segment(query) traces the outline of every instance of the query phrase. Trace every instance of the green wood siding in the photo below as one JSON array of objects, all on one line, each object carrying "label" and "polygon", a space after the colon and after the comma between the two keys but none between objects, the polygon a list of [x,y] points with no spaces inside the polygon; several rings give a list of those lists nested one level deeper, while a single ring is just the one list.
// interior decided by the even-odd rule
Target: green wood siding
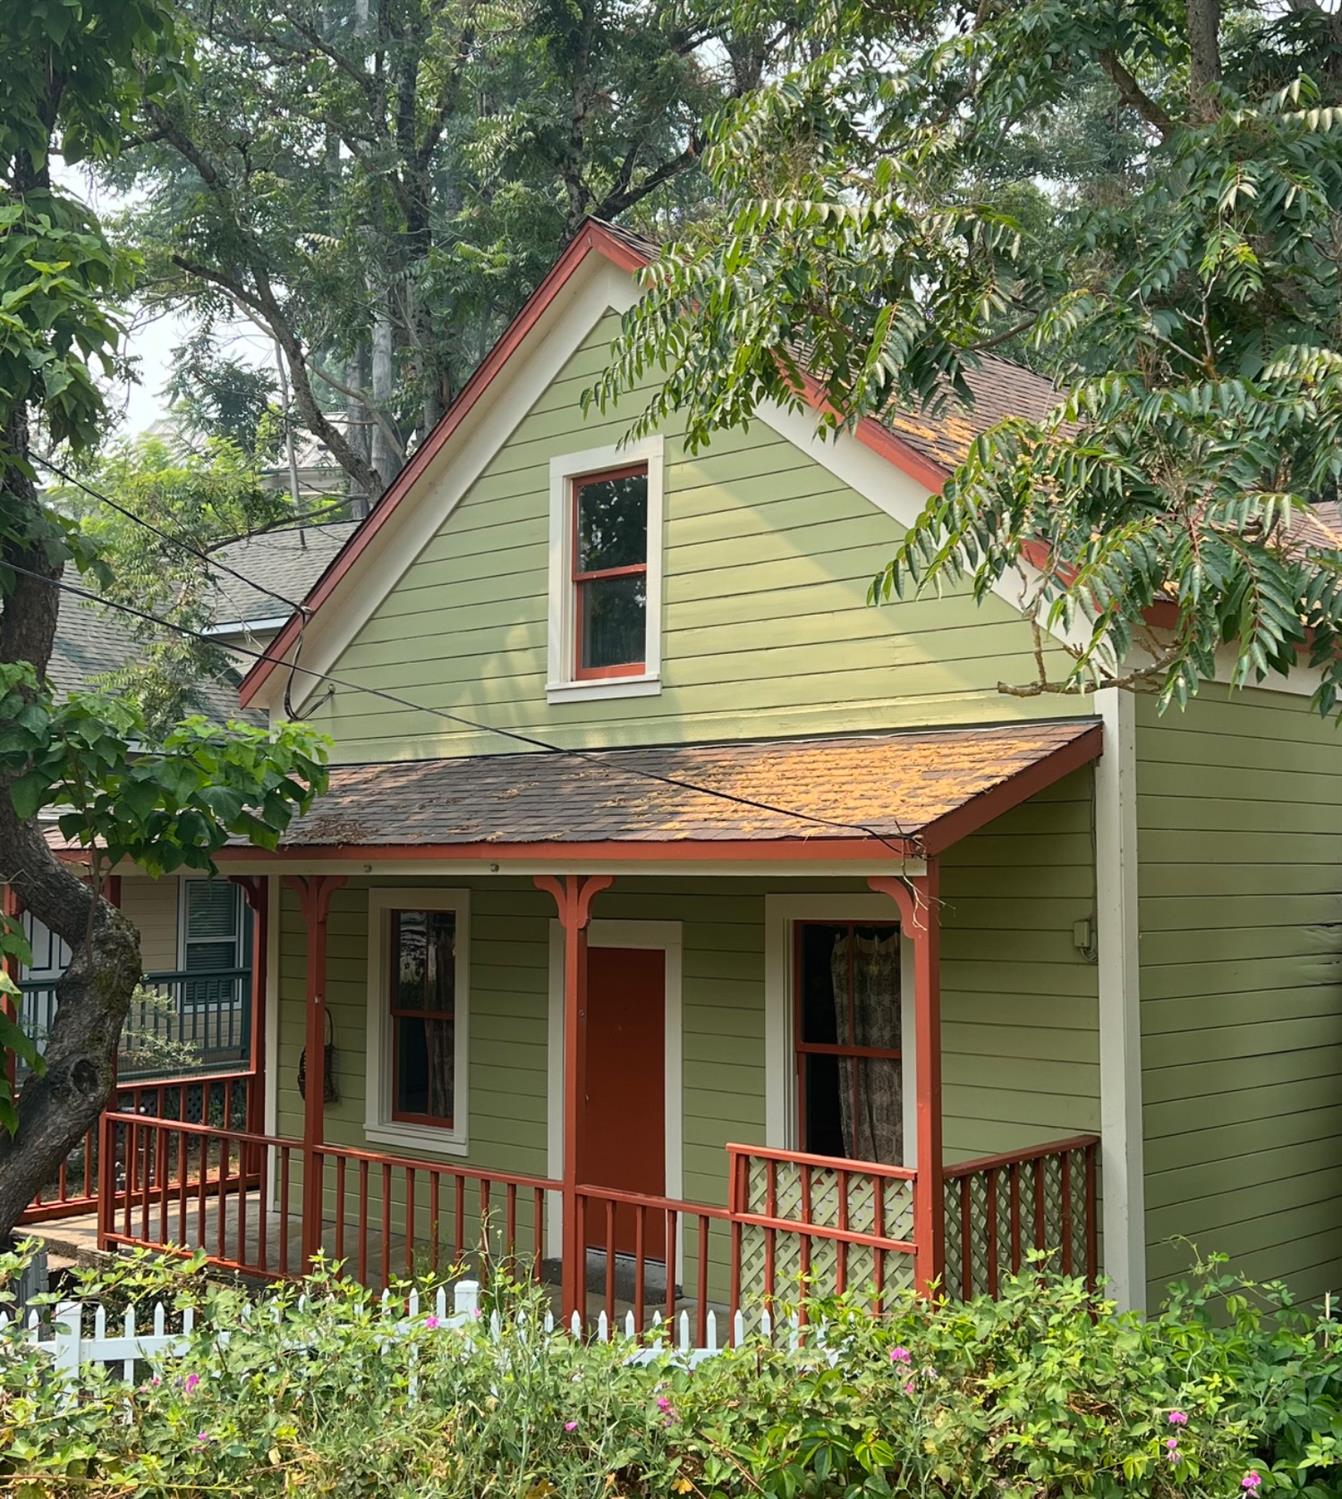
[{"label": "green wood siding", "polygon": [[[519,420],[514,433],[338,660],[334,674],[405,694],[416,703],[570,743],[648,742],[988,721],[1087,710],[1079,700],[1009,698],[996,691],[999,680],[1028,680],[1034,673],[1028,630],[1010,608],[993,597],[977,608],[966,592],[873,609],[865,605],[866,588],[900,533],[889,517],[763,424],[720,437],[698,457],[687,456],[675,427],[667,432],[662,690],[660,696],[550,705],[545,702],[550,458],[619,440],[627,417],[582,418],[577,399],[601,366],[615,326],[613,314],[597,327],[545,394]],[[337,739],[337,758],[347,761],[502,751],[511,747],[497,736],[460,731],[429,713],[403,709],[339,688],[313,717]],[[909,483],[892,469],[892,487]]]},{"label": "green wood siding", "polygon": [[1208,687],[1183,715],[1158,716],[1149,698],[1137,700],[1142,1044],[1149,1280],[1153,1299],[1187,1268],[1190,1251],[1170,1236],[1190,1238],[1203,1251],[1228,1252],[1236,1269],[1253,1276],[1287,1279],[1299,1295],[1317,1295],[1342,1281],[1342,993],[1342,744],[1335,729],[1312,714],[1303,698],[1253,689],[1237,695]]}]

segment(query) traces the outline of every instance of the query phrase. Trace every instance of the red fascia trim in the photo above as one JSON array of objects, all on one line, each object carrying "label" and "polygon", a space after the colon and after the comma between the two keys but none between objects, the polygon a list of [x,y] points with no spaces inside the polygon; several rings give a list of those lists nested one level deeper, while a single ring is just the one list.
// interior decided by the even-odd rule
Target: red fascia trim
[{"label": "red fascia trim", "polygon": [[640,864],[665,861],[753,862],[766,863],[817,860],[868,860],[897,853],[903,857],[921,857],[921,850],[913,839],[891,837],[888,842],[857,836],[849,838],[754,840],[680,840],[660,843],[612,840],[579,842],[468,843],[420,845],[391,845],[291,846],[274,852],[236,845],[219,850],[214,857],[221,862],[246,859],[283,862],[324,860],[378,863],[382,861],[481,861],[498,863],[585,860],[616,863]]},{"label": "red fascia trim", "polygon": [[1084,734],[1062,746],[1043,759],[1022,769],[990,790],[980,794],[927,826],[920,835],[920,842],[928,857],[933,857],[1082,766],[1098,759],[1103,751],[1103,727],[1095,723]]},{"label": "red fascia trim", "polygon": [[[932,492],[940,491],[950,474],[950,470],[929,459],[910,444],[872,417],[864,417],[858,422],[855,432],[857,440]],[[837,416],[834,406],[825,399],[820,383],[811,376],[803,372],[803,395],[808,404],[818,412]]]},{"label": "red fascia trim", "polygon": [[477,403],[589,253],[595,251],[631,274],[643,269],[648,262],[630,246],[598,224],[589,222],[578,232],[436,426],[401,470],[373,511],[328,566],[304,600],[304,611],[293,614],[266,650],[267,659],[254,663],[238,689],[241,706],[250,706],[261,687],[295,643],[302,628],[304,612],[309,618],[323,605]]}]

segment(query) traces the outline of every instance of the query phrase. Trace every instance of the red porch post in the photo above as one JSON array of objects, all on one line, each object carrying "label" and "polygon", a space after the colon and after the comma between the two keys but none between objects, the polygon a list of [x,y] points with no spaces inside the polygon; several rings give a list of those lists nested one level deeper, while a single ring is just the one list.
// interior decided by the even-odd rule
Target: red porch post
[{"label": "red porch post", "polygon": [[587,950],[587,934],[592,898],[613,883],[613,876],[536,875],[533,883],[554,898],[565,937],[563,1033],[563,1137],[561,1290],[563,1317],[567,1320],[579,1309],[585,1274],[585,1248],[579,1241],[576,1187],[583,1112],[580,1104],[585,1095]]},{"label": "red porch post", "polygon": [[914,942],[915,1010],[916,1180],[914,1190],[914,1238],[916,1246],[916,1282],[926,1295],[944,1278],[945,1243],[940,1004],[940,934],[939,871],[935,860],[928,859],[926,874],[905,879],[894,877],[872,877],[868,886],[894,899],[899,909],[903,931]]},{"label": "red porch post", "polygon": [[253,914],[252,951],[252,977],[250,1001],[250,1040],[248,1066],[251,1075],[247,1099],[246,1128],[251,1133],[264,1133],[264,1076],[267,1063],[265,1034],[268,973],[269,878],[261,875],[238,875],[230,878],[240,888]]},{"label": "red porch post", "polygon": [[303,1142],[304,1168],[301,1237],[301,1257],[306,1264],[321,1248],[322,1202],[321,1166],[317,1151],[324,1137],[326,1010],[326,937],[330,900],[334,891],[346,883],[346,876],[287,876],[285,883],[297,892],[306,929],[306,1059]]}]

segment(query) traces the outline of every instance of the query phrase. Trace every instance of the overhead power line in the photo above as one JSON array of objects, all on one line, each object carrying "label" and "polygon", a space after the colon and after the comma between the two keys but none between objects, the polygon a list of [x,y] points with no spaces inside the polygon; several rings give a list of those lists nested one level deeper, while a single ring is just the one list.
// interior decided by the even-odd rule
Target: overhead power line
[{"label": "overhead power line", "polygon": [[[606,774],[617,773],[715,798],[725,802],[794,819],[811,825],[849,833],[859,832],[883,845],[902,860],[906,852],[892,843],[886,835],[866,824],[835,819],[703,785],[678,777],[634,766],[613,764],[595,752],[565,747],[533,735],[493,725],[447,710],[419,703],[389,690],[358,683],[263,652],[236,646],[229,649],[255,661],[267,661],[290,671],[356,693],[372,696],[406,710],[423,713],[480,733],[495,735],[543,753],[580,759]],[[36,572],[12,562],[7,564],[11,570],[71,595],[120,612],[174,633],[217,647],[220,642],[204,633],[128,604],[110,600],[94,592]]]}]

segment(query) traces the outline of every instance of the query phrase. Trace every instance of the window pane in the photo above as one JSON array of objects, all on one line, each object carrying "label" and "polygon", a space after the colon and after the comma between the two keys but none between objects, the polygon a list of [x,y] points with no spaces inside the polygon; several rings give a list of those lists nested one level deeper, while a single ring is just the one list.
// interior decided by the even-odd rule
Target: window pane
[{"label": "window pane", "polygon": [[621,477],[580,482],[577,489],[577,571],[590,572],[645,563],[647,555],[647,473],[638,473]]},{"label": "window pane", "polygon": [[580,667],[588,669],[643,663],[646,649],[646,576],[641,574],[603,579],[579,584],[578,606],[581,620]]},{"label": "window pane", "polygon": [[237,887],[225,880],[189,880],[184,883],[186,898],[186,936],[188,940],[229,937],[236,937],[238,929],[238,912],[241,893]]},{"label": "window pane", "polygon": [[807,1054],[802,1059],[804,1136],[798,1148],[815,1154],[895,1165],[903,1164],[903,1097],[902,1062],[890,1059]]},{"label": "window pane", "polygon": [[394,1114],[425,1117],[451,1124],[453,1119],[454,1083],[455,1022],[411,1016],[396,1018],[396,1076],[394,1082]]},{"label": "window pane", "polygon": [[395,914],[391,1005],[395,1009],[417,1009],[451,1013],[455,1006],[455,945],[456,915],[450,911],[402,911]]}]

